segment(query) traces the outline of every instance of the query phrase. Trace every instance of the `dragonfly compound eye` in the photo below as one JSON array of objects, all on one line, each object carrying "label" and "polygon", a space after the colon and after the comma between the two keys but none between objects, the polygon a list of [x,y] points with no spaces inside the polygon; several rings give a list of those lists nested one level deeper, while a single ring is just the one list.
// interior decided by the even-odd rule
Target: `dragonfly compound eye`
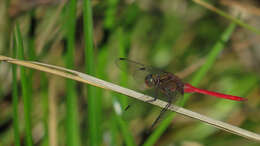
[{"label": "dragonfly compound eye", "polygon": [[145,82],[148,87],[152,87],[154,84],[154,80],[152,74],[150,74],[145,77]]}]

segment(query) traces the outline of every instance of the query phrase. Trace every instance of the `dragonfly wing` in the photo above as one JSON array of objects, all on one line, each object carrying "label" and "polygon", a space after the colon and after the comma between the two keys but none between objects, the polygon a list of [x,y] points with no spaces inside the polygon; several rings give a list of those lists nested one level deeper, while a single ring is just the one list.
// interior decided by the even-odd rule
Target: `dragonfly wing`
[{"label": "dragonfly wing", "polygon": [[134,71],[139,70],[145,72],[149,72],[151,71],[151,67],[149,67],[145,65],[131,60],[126,58],[118,58],[116,61],[116,65],[122,70],[126,72],[127,71],[129,71],[133,73]]},{"label": "dragonfly wing", "polygon": [[143,64],[130,60],[126,58],[120,58],[116,60],[116,64],[118,67],[118,68],[127,73],[130,73],[136,81],[141,88],[144,88],[145,84],[145,77],[153,72],[153,68],[149,66],[147,66]]},{"label": "dragonfly wing", "polygon": [[145,75],[149,74],[153,73],[153,74],[157,73],[156,74],[166,73],[165,72],[159,69],[155,68],[151,66],[145,65],[135,61],[125,58],[118,58],[115,63],[118,67],[119,68],[123,71],[126,72],[130,72],[133,76],[137,76],[141,74],[147,74]]}]

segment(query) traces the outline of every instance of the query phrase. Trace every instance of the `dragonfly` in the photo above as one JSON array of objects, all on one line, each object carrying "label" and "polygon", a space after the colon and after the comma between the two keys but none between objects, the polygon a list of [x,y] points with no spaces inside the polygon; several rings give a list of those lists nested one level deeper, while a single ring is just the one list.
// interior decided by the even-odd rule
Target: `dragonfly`
[{"label": "dragonfly", "polygon": [[157,100],[159,96],[158,95],[159,93],[165,97],[166,97],[167,102],[166,106],[162,109],[160,113],[153,123],[151,127],[151,129],[154,127],[161,117],[167,110],[170,106],[170,105],[183,97],[184,93],[198,93],[206,95],[214,96],[214,97],[232,100],[237,101],[243,101],[247,100],[246,98],[215,92],[197,88],[188,83],[183,82],[180,78],[172,73],[168,72],[149,66],[140,63],[129,59],[127,58],[118,58],[116,61],[117,66],[122,70],[129,72],[131,73],[135,80],[136,80],[142,84],[144,84],[148,89],[152,89],[155,90],[155,97],[150,100],[145,101],[148,102],[153,102]]}]

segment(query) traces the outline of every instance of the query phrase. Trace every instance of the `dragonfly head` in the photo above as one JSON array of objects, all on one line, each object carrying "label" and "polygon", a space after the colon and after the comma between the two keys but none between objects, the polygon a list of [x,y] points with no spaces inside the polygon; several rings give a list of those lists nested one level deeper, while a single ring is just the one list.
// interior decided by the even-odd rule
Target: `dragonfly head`
[{"label": "dragonfly head", "polygon": [[154,76],[155,75],[150,74],[145,77],[145,82],[148,87],[152,87],[155,86],[156,80]]}]

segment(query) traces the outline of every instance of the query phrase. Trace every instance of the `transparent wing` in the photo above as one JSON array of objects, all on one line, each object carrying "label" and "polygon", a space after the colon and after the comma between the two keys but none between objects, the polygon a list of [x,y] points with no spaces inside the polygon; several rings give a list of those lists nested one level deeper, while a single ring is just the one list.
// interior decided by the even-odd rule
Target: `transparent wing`
[{"label": "transparent wing", "polygon": [[130,73],[138,83],[145,83],[145,77],[150,74],[153,73],[163,73],[163,71],[154,68],[150,66],[148,66],[126,58],[120,58],[116,60],[116,64],[118,67],[120,69],[125,72]]}]

